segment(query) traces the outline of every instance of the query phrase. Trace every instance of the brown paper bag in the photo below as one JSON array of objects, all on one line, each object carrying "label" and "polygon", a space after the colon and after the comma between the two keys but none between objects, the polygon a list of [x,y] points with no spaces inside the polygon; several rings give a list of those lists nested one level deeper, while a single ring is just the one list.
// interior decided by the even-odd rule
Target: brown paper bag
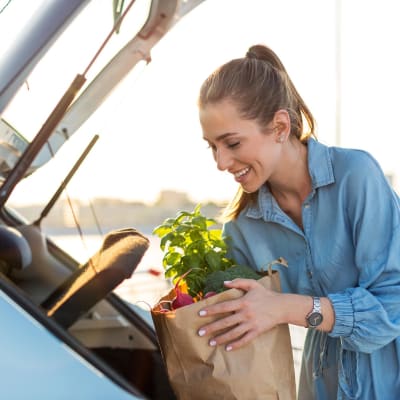
[{"label": "brown paper bag", "polygon": [[[280,325],[258,337],[242,348],[227,352],[223,346],[212,347],[208,345],[209,338],[198,336],[197,332],[201,326],[213,321],[215,317],[198,317],[198,311],[208,305],[242,296],[243,292],[236,289],[230,289],[219,294],[173,311],[159,312],[160,307],[156,305],[152,310],[152,316],[170,382],[179,400],[210,400],[214,399],[223,400],[294,400],[296,395],[294,365],[288,324]],[[258,281],[267,288],[280,291],[279,273],[275,271],[271,274],[262,278]],[[170,293],[159,301],[172,300],[175,295],[173,288]]]}]

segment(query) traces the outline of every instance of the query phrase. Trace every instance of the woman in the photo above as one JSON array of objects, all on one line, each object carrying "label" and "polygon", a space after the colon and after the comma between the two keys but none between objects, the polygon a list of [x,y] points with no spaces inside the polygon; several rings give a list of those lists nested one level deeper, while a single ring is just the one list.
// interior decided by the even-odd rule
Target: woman
[{"label": "woman", "polygon": [[[224,225],[224,233],[230,240],[230,254],[238,263],[251,265],[256,270],[283,256],[288,266],[278,265],[283,293],[268,292],[257,281],[240,279],[225,283],[227,287],[241,289],[247,293],[240,299],[211,306],[201,311],[200,316],[232,312],[229,316],[201,328],[198,335],[209,335],[211,345],[224,345],[227,351],[241,347],[261,333],[283,323],[309,327],[305,343],[298,395],[299,399],[400,399],[400,214],[399,199],[388,183],[378,163],[364,151],[325,146],[315,139],[313,117],[275,53],[265,46],[257,45],[251,47],[244,58],[233,60],[220,67],[202,85],[199,98],[199,115],[204,137],[212,150],[218,169],[230,172],[240,185],[238,193],[228,209],[228,219]],[[229,328],[223,335],[214,334],[222,328]]]}]

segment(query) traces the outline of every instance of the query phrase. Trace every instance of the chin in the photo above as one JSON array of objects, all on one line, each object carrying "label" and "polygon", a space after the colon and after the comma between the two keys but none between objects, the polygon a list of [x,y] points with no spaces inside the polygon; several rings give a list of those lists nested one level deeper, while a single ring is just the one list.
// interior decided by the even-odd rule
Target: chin
[{"label": "chin", "polygon": [[248,185],[244,186],[242,185],[241,187],[244,193],[248,193],[249,194],[254,193],[258,191],[260,189],[261,185],[259,186],[252,186]]}]

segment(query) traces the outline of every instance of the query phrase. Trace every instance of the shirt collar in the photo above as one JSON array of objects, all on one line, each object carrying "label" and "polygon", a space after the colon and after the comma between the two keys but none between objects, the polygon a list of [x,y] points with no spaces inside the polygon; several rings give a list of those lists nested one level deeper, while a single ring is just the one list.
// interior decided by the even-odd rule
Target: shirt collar
[{"label": "shirt collar", "polygon": [[[310,176],[311,176],[313,193],[319,187],[329,185],[335,181],[333,170],[332,161],[330,155],[329,147],[320,143],[311,137],[307,142],[308,150],[308,164]],[[260,218],[264,217],[267,220],[274,220],[279,213],[280,209],[278,205],[269,190],[267,185],[263,185],[259,190],[257,203],[249,206],[246,213],[247,217]]]}]

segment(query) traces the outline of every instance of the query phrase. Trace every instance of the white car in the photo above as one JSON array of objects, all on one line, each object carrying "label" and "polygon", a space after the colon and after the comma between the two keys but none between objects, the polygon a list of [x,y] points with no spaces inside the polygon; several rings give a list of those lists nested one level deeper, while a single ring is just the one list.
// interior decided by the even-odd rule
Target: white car
[{"label": "white car", "polygon": [[[33,194],[24,188],[24,181],[40,175],[45,166],[56,161],[68,142],[81,133],[79,129],[99,108],[111,92],[141,61],[149,62],[151,48],[186,14],[199,4],[202,0],[180,0],[118,1],[58,0],[34,2],[14,0],[2,8],[0,23],[10,22],[10,36],[1,38],[10,45],[0,58],[0,338],[1,347],[0,368],[0,397],[7,400],[80,399],[112,400],[153,399],[167,400],[175,397],[169,385],[150,315],[125,301],[115,292],[115,288],[134,273],[149,245],[147,237],[133,228],[111,229],[98,250],[86,263],[80,263],[55,243],[43,228],[60,196],[97,140],[97,136],[83,149],[79,150],[80,157],[70,156],[63,159],[68,173],[62,178],[46,177],[48,186],[56,189],[39,215],[20,215],[9,204],[15,190],[21,192],[28,198]],[[24,100],[24,93],[38,94],[34,113]],[[111,16],[114,26],[98,23],[105,16]],[[22,5],[19,15],[11,12],[18,3]],[[31,7],[35,3],[35,10],[31,13],[23,8]],[[27,87],[38,81],[40,86]]]}]

